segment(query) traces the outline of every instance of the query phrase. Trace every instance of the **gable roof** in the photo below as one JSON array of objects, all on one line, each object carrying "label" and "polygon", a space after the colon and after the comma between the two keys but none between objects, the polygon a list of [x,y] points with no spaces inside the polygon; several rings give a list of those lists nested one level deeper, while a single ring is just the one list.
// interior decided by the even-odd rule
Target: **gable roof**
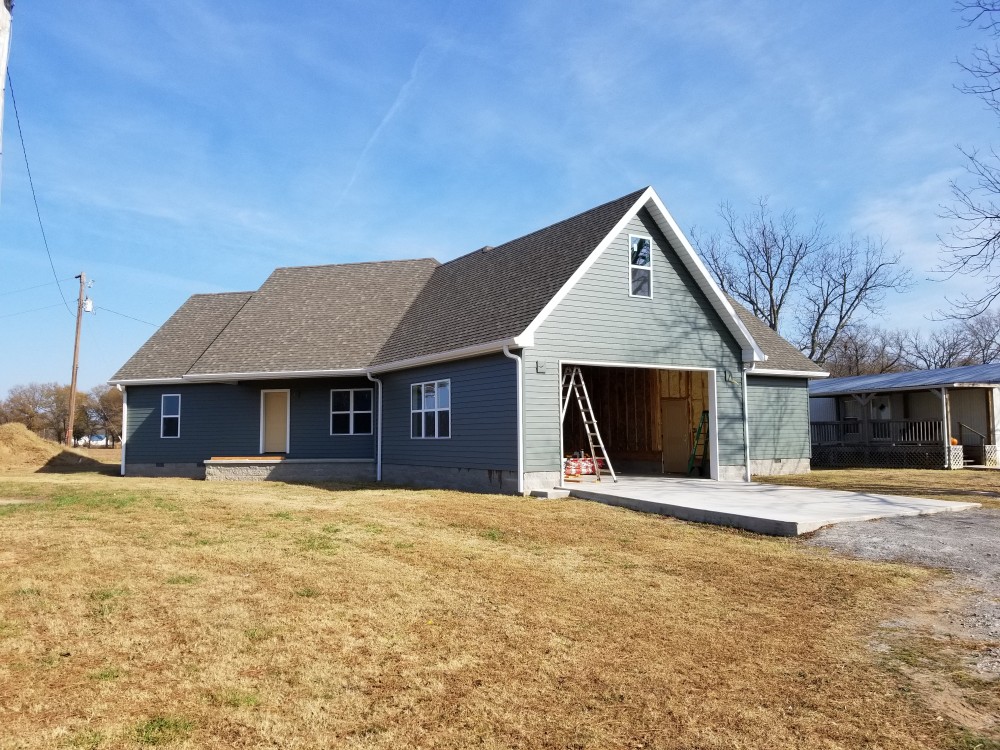
[{"label": "gable roof", "polygon": [[829,375],[818,365],[803,354],[794,346],[774,331],[765,323],[727,294],[732,307],[767,357],[766,361],[755,366],[748,372],[775,371],[804,373],[808,377],[825,378]]},{"label": "gable roof", "polygon": [[113,376],[111,382],[128,381],[181,379],[252,296],[254,292],[234,292],[214,294],[196,294],[189,298]]},{"label": "gable roof", "polygon": [[821,382],[810,383],[809,390],[810,396],[823,396],[846,395],[854,393],[869,393],[949,387],[1000,387],[1000,363],[960,367],[913,371],[908,372],[834,378]]},{"label": "gable roof", "polygon": [[[755,320],[744,320],[725,296],[650,186],[494,248],[481,248],[442,265],[432,259],[277,268],[256,293],[242,293],[241,304],[229,314],[192,316],[188,305],[224,306],[221,295],[197,295],[189,300],[109,382],[118,383],[156,379],[198,381],[247,379],[288,376],[303,377],[385,371],[423,363],[533,346],[534,332],[632,219],[645,208],[742,349],[744,362],[762,363],[769,358],[750,331]],[[795,349],[764,327],[760,334],[777,358],[763,373],[802,376],[819,369],[789,353]],[[167,355],[169,341],[177,343],[179,351]],[[215,303],[195,301],[219,298]]]}]

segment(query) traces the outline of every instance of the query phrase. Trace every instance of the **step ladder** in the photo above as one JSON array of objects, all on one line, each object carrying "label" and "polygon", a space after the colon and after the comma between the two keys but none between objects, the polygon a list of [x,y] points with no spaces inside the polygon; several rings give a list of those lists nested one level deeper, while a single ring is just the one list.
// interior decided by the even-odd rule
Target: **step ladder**
[{"label": "step ladder", "polygon": [[708,421],[709,413],[707,410],[702,412],[697,428],[687,468],[687,475],[691,476],[695,467],[695,463],[698,458],[698,451],[700,444],[702,448],[701,460],[698,466],[700,471],[703,469],[705,456],[707,451],[708,435]]},{"label": "step ladder", "polygon": [[575,366],[564,371],[562,383],[562,392],[563,400],[561,418],[564,422],[571,397],[575,398],[581,414],[590,450],[590,455],[594,462],[596,481],[601,482],[602,467],[601,461],[614,482],[618,482],[601,437],[580,367]]}]

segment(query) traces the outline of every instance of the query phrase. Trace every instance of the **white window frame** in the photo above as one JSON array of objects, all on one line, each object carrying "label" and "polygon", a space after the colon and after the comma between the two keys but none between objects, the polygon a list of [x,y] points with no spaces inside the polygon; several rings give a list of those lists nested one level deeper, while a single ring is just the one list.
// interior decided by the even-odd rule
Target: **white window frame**
[{"label": "white window frame", "polygon": [[[372,435],[374,427],[374,390],[370,388],[335,388],[330,390],[330,436],[358,435]],[[345,392],[350,394],[349,411],[333,410],[333,404],[334,393]],[[349,414],[349,431],[345,433],[333,431],[333,414]],[[370,429],[366,432],[359,432],[355,430],[355,414],[370,414]],[[355,409],[355,396],[356,392],[368,392],[370,407],[367,411]]]},{"label": "white window frame", "polygon": [[[653,266],[654,248],[651,236],[633,233],[628,233],[628,240],[627,253],[628,267],[627,271],[628,289],[629,297],[639,299],[653,299]],[[648,240],[650,247],[650,261],[648,266],[634,265],[632,262],[632,254],[633,238]],[[632,274],[633,269],[642,270],[648,272],[649,276],[649,295],[641,295],[633,294]]]},{"label": "white window frame", "polygon": [[[179,439],[181,432],[181,419],[182,399],[181,394],[161,394],[160,425],[160,439]],[[176,417],[177,423],[177,434],[168,436],[164,434],[164,420],[168,418],[172,419]],[[165,398],[172,398],[176,397],[177,401],[177,414],[165,414]]]},{"label": "white window frame", "polygon": [[[450,440],[453,433],[451,415],[453,407],[453,397],[450,378],[416,383],[410,383],[409,396],[411,404],[410,415],[410,438],[416,440]],[[427,384],[435,386],[435,405],[433,409],[425,409],[424,404],[424,388]],[[443,437],[437,435],[438,413],[448,411],[448,435]],[[435,413],[435,436],[424,436],[425,419],[423,415],[429,413]],[[440,407],[437,402],[440,385],[446,385],[448,392],[448,407]],[[413,414],[420,414],[421,435],[413,435]],[[413,390],[413,389],[420,386],[421,392],[419,409],[413,409]]]}]

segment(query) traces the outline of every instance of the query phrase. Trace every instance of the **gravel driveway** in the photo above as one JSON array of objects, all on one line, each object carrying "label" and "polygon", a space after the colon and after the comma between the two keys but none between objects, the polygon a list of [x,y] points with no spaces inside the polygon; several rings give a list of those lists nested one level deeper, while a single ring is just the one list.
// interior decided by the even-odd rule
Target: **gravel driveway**
[{"label": "gravel driveway", "polygon": [[[995,642],[1000,641],[1000,510],[980,509],[924,516],[891,518],[873,521],[840,524],[817,531],[806,543],[830,548],[864,559],[907,562],[951,570],[958,587],[972,590],[966,611],[954,613],[962,629],[975,638]],[[979,654],[975,668],[985,675],[1000,677],[1000,646]]]}]

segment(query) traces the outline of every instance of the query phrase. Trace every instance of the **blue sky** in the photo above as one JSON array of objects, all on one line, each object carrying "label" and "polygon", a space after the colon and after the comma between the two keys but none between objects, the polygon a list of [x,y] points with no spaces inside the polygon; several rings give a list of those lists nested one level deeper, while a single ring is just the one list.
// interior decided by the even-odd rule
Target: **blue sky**
[{"label": "blue sky", "polygon": [[[432,256],[444,261],[486,244],[498,244],[651,183],[684,229],[717,230],[720,200],[746,208],[758,196],[769,196],[772,207],[794,209],[806,223],[819,211],[832,231],[880,235],[903,254],[921,284],[895,300],[882,324],[931,327],[925,315],[976,280],[927,281],[937,260],[940,206],[949,202],[948,182],[964,170],[956,145],[989,147],[997,123],[979,101],[954,90],[962,75],[954,62],[982,38],[962,25],[949,3],[847,2],[548,2],[461,3],[196,1],[22,2],[15,7],[10,70],[53,262],[72,306],[80,270],[96,282],[89,293],[100,309],[85,318],[79,383],[86,389],[106,380],[155,329],[109,311],[160,324],[192,293],[256,289],[275,266]],[[54,285],[18,292],[53,280],[35,216],[8,91],[5,118],[0,244],[0,396],[14,383],[69,380],[74,323]]]}]

